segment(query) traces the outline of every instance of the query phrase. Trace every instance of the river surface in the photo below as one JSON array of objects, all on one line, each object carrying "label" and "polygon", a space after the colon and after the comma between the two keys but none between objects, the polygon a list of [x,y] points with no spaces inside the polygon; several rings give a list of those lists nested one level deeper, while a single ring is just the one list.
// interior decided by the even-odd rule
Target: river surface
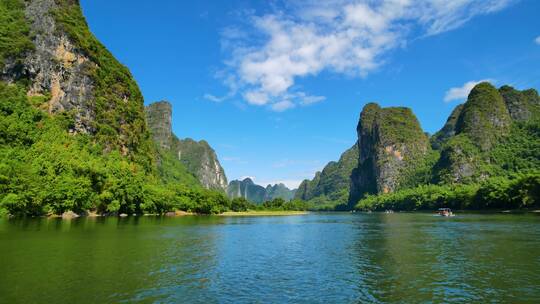
[{"label": "river surface", "polygon": [[443,218],[424,213],[364,214],[316,213],[302,216],[247,217],[190,216],[178,217],[81,218],[76,220],[48,219],[0,219],[0,303],[358,303],[540,303],[540,215],[462,214],[452,218]]}]

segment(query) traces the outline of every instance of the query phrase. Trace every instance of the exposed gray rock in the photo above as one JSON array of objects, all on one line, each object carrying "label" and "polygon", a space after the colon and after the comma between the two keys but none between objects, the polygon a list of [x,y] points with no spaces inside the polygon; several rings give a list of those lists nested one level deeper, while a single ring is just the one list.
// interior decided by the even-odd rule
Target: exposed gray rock
[{"label": "exposed gray rock", "polygon": [[173,135],[173,142],[171,148],[178,157],[179,160],[185,165],[189,172],[193,173],[204,187],[208,189],[213,189],[225,191],[227,187],[227,179],[224,170],[220,164],[216,153],[205,140],[197,141],[189,138],[181,140]]},{"label": "exposed gray rock", "polygon": [[532,117],[540,114],[540,98],[537,91],[533,89],[522,91],[517,90],[510,86],[506,86],[499,87],[499,91],[502,96],[510,115],[513,120],[518,121],[527,121]]},{"label": "exposed gray rock", "polygon": [[358,135],[359,157],[358,167],[353,172],[351,179],[351,190],[349,196],[349,204],[354,205],[365,193],[387,193],[395,191],[399,186],[402,177],[407,170],[426,155],[428,148],[428,140],[417,119],[410,109],[398,107],[382,108],[376,104],[372,103],[366,105],[362,111],[357,129]]},{"label": "exposed gray rock", "polygon": [[266,194],[266,189],[260,185],[256,185],[249,177],[241,181],[237,180],[231,181],[227,189],[227,193],[230,198],[236,198],[240,197],[244,198],[249,201],[255,203],[260,203],[264,202]]},{"label": "exposed gray rock", "polygon": [[146,112],[147,124],[149,128],[153,138],[154,142],[158,144],[161,148],[166,149],[170,149],[172,142],[172,107],[170,103],[166,101],[161,101],[153,103],[146,107]]},{"label": "exposed gray rock", "polygon": [[227,179],[224,170],[220,164],[216,153],[206,141],[195,141],[191,139],[180,139],[172,133],[172,107],[170,103],[166,101],[162,101],[151,104],[146,107],[147,124],[157,145],[162,149],[172,152],[184,165],[189,172],[194,175],[205,188],[223,191],[227,190]]},{"label": "exposed gray rock", "polygon": [[74,131],[84,133],[93,133],[96,129],[91,125],[95,118],[94,101],[93,95],[94,85],[93,81],[89,75],[89,71],[95,67],[94,63],[78,49],[74,45],[67,35],[57,26],[53,16],[53,11],[57,6],[54,0],[35,0],[26,2],[25,15],[30,21],[35,49],[26,55],[22,63],[12,60],[7,60],[0,77],[2,81],[13,82],[22,78],[30,79],[30,86],[27,93],[31,96],[42,95],[51,97],[44,107],[50,113],[55,113],[63,111],[74,111],[75,121]]}]

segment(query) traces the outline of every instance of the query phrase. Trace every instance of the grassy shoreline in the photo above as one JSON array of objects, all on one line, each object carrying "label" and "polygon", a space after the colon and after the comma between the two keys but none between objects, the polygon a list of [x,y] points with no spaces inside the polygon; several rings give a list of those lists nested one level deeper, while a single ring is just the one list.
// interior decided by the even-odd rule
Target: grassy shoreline
[{"label": "grassy shoreline", "polygon": [[251,210],[249,211],[238,211],[240,212],[229,211],[219,214],[216,215],[219,216],[228,216],[232,217],[239,216],[285,216],[302,215],[306,215],[310,213],[309,211],[295,211],[273,210]]}]

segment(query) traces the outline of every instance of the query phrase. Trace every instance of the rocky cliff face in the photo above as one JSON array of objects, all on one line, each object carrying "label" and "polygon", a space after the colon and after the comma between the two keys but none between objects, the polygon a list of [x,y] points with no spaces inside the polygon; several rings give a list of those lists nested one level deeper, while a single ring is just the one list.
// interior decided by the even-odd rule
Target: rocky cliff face
[{"label": "rocky cliff face", "polygon": [[390,108],[382,108],[376,104],[372,103],[365,106],[360,116],[360,120],[357,128],[358,136],[359,157],[358,166],[353,172],[351,179],[351,188],[349,198],[351,204],[356,203],[360,197],[366,193],[386,193],[395,191],[399,186],[401,177],[419,160],[425,156],[429,149],[427,137],[422,130],[418,121],[410,109],[394,107]]},{"label": "rocky cliff face", "polygon": [[235,180],[230,182],[227,189],[227,193],[230,198],[244,198],[249,201],[258,204],[278,198],[288,201],[294,197],[296,190],[290,190],[283,184],[268,185],[265,187],[255,184],[249,177],[241,181]]},{"label": "rocky cliff face", "polygon": [[503,86],[498,90],[489,83],[480,83],[473,88],[461,110],[454,126],[454,136],[449,137],[447,142],[442,147],[441,156],[434,168],[435,172],[435,181],[441,183],[463,183],[487,177],[487,173],[480,169],[490,162],[490,152],[509,132],[513,121],[525,121],[537,114],[537,93],[533,90],[520,92],[508,86]]},{"label": "rocky cliff face", "polygon": [[517,90],[510,86],[505,85],[498,89],[503,99],[511,117],[515,121],[526,121],[540,114],[540,98],[537,91],[533,89],[530,89],[522,91]]},{"label": "rocky cliff face", "polygon": [[170,103],[166,101],[160,101],[147,106],[146,112],[148,127],[151,131],[154,141],[161,149],[172,153],[176,159],[182,163],[188,171],[198,179],[202,186],[208,189],[213,189],[223,191],[227,188],[227,179],[224,171],[219,162],[215,152],[206,141],[195,141],[191,139],[178,139],[172,132],[172,124],[171,120],[172,114],[172,107]]},{"label": "rocky cliff face", "polygon": [[[473,88],[466,102],[453,110],[444,127],[428,140],[411,110],[406,108],[382,108],[375,103],[367,104],[362,110],[357,128],[358,144],[344,153],[338,162],[330,162],[322,172],[317,172],[313,180],[304,180],[297,191],[296,198],[314,203],[327,203],[338,204],[342,203],[341,194],[348,194],[349,208],[353,207],[365,194],[378,194],[430,184],[446,184],[475,183],[491,176],[503,176],[513,173],[520,173],[534,171],[540,166],[540,142],[538,136],[540,112],[540,97],[535,89],[520,91],[508,86],[497,89],[488,83],[481,83]],[[344,179],[350,175],[350,187],[343,184]]]},{"label": "rocky cliff face", "polygon": [[251,202],[260,204],[264,201],[266,194],[266,189],[260,185],[256,185],[249,177],[241,181],[237,180],[231,181],[228,186],[227,191],[228,197],[233,198],[241,197]]},{"label": "rocky cliff face", "polygon": [[153,103],[146,107],[146,113],[147,123],[153,139],[156,144],[163,149],[170,149],[172,142],[172,107],[170,103],[166,101],[162,101]]},{"label": "rocky cliff face", "polygon": [[224,170],[221,166],[215,152],[206,141],[202,140],[197,142],[189,138],[181,140],[173,135],[173,140],[171,148],[188,170],[194,174],[205,188],[225,191],[227,187],[227,179]]},{"label": "rocky cliff face", "polygon": [[76,46],[66,31],[63,30],[54,17],[54,12],[60,9],[54,0],[28,1],[25,8],[25,16],[29,21],[30,29],[33,36],[34,49],[26,53],[22,60],[8,59],[2,71],[2,81],[12,82],[22,79],[29,79],[31,84],[27,94],[32,96],[41,95],[51,97],[45,106],[50,114],[65,111],[74,111],[76,116],[75,132],[92,133],[96,130],[92,123],[95,119],[95,110],[94,99],[95,83],[88,73],[92,69],[98,68],[96,64],[86,55],[82,49]]},{"label": "rocky cliff face", "polygon": [[334,201],[346,202],[350,188],[350,179],[353,169],[357,167],[359,155],[358,152],[358,146],[356,143],[355,145],[343,153],[338,161],[332,161],[325,166],[321,172],[317,172],[313,180],[304,180],[299,187],[295,195],[295,198],[307,201],[313,201],[316,203],[322,203]]},{"label": "rocky cliff face", "polygon": [[77,1],[59,0],[37,0],[21,1],[9,0],[12,4],[16,2],[20,3],[28,26],[32,46],[16,56],[6,58],[0,72],[0,80],[10,83],[20,81],[27,83],[27,95],[32,96],[41,96],[47,101],[39,106],[51,114],[69,112],[74,118],[73,133],[85,133],[93,135],[108,150],[118,149],[125,155],[148,154],[149,138],[146,129],[142,96],[128,69],[120,64],[90,32]]}]

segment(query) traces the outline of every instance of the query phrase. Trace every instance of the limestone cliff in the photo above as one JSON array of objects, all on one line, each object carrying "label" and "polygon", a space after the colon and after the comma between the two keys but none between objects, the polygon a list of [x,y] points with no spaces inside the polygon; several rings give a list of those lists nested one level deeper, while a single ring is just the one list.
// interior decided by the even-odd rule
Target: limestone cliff
[{"label": "limestone cliff", "polygon": [[9,4],[13,10],[16,3],[20,3],[20,8],[28,25],[28,36],[31,40],[31,46],[18,54],[6,57],[0,71],[0,80],[10,83],[22,81],[27,84],[27,96],[43,96],[47,101],[39,106],[51,114],[67,112],[73,115],[75,121],[70,132],[91,134],[101,143],[106,150],[119,149],[124,155],[149,154],[149,138],[146,129],[142,96],[128,69],[118,62],[112,55],[94,36],[89,30],[80,8],[78,1],[58,0],[33,0],[25,1],[7,0],[3,5]]},{"label": "limestone cliff", "polygon": [[205,188],[225,191],[227,187],[227,179],[224,170],[220,164],[217,156],[215,152],[205,140],[198,141],[188,138],[182,140],[173,135],[171,150],[175,153],[180,161],[185,165],[189,172],[192,172],[198,179]]},{"label": "limestone cliff", "polygon": [[249,177],[241,181],[235,180],[230,182],[227,189],[227,193],[230,198],[235,198],[240,197],[244,198],[249,201],[255,203],[260,203],[264,202],[265,194],[266,196],[266,191],[264,187],[255,184]]},{"label": "limestone cliff", "polygon": [[540,113],[540,98],[537,91],[534,89],[530,89],[522,91],[517,90],[510,86],[505,85],[498,89],[505,103],[511,117],[515,121],[526,121],[534,117],[538,117]]},{"label": "limestone cliff", "polygon": [[372,103],[366,105],[361,113],[359,123],[357,128],[359,153],[358,166],[353,172],[351,178],[351,188],[349,196],[349,204],[355,204],[365,193],[386,193],[395,191],[399,187],[402,176],[427,154],[429,149],[428,138],[422,130],[418,121],[410,109],[398,107],[382,108],[376,104]]},{"label": "limestone cliff", "polygon": [[167,150],[171,148],[173,134],[172,133],[172,107],[170,103],[166,101],[161,101],[153,103],[146,107],[146,114],[147,124],[150,131],[153,139],[156,144],[161,148]]},{"label": "limestone cliff", "polygon": [[486,82],[476,85],[470,93],[466,102],[463,106],[454,125],[453,136],[449,137],[446,143],[442,145],[441,156],[434,168],[434,180],[439,183],[461,183],[474,181],[488,177],[490,168],[494,166],[497,160],[492,151],[500,145],[502,140],[506,138],[511,130],[513,122],[525,122],[540,116],[540,99],[535,89],[519,91],[509,86],[503,86],[497,90],[493,85]]},{"label": "limestone cliff", "polygon": [[224,191],[227,187],[227,179],[215,152],[206,141],[195,141],[189,138],[181,140],[174,135],[172,131],[172,106],[167,100],[153,103],[146,107],[146,112],[148,127],[150,129],[154,142],[158,145],[159,149],[172,153],[176,159],[182,163],[187,170],[197,178],[202,186],[208,189],[214,189]]}]

